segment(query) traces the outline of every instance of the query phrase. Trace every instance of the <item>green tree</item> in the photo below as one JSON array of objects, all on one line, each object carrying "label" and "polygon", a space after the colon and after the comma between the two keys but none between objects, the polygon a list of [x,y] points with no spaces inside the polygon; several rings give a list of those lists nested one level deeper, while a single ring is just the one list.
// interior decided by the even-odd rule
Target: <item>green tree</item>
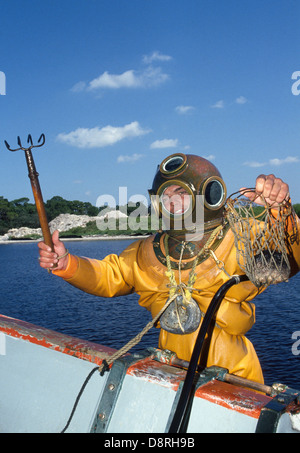
[{"label": "green tree", "polygon": [[70,203],[66,200],[59,196],[55,196],[48,200],[45,204],[45,208],[49,222],[61,214],[72,213],[71,210]]},{"label": "green tree", "polygon": [[39,228],[39,221],[37,211],[34,203],[30,203],[28,198],[23,197],[10,202],[10,205],[15,215],[12,227],[17,228],[24,226],[31,228]]},{"label": "green tree", "polygon": [[293,207],[298,217],[300,217],[300,204],[298,203],[296,204],[294,204]]},{"label": "green tree", "polygon": [[0,199],[0,234],[2,235],[6,233],[9,228],[11,224],[11,221],[15,216],[14,212],[11,209],[10,202],[5,198],[1,196]]}]

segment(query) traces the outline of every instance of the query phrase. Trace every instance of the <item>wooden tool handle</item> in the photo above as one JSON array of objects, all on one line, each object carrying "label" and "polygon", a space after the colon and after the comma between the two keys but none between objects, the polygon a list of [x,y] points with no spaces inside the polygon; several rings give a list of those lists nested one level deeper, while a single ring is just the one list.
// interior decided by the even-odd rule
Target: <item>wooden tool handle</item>
[{"label": "wooden tool handle", "polygon": [[54,247],[48,223],[47,217],[43,200],[42,195],[40,189],[36,191],[36,185],[31,184],[36,206],[40,224],[42,230],[43,238],[44,236],[44,241],[46,245],[51,247],[52,251],[54,251]]},{"label": "wooden tool handle", "polygon": [[31,183],[32,190],[34,197],[38,215],[44,239],[45,244],[51,247],[52,251],[54,251],[54,247],[49,227],[46,213],[44,203],[36,169],[31,151],[28,148],[25,152],[26,159],[29,173],[28,173]]}]

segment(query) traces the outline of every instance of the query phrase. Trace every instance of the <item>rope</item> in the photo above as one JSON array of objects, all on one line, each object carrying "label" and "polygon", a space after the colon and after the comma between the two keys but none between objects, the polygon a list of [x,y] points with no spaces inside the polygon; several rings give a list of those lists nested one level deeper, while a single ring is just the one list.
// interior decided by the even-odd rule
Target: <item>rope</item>
[{"label": "rope", "polygon": [[146,325],[142,331],[115,353],[103,361],[103,362],[99,368],[100,374],[103,375],[104,373],[113,362],[125,354],[133,347],[140,342],[142,338],[155,324],[163,313],[177,296],[175,293],[173,296],[169,298],[163,307],[157,315]]},{"label": "rope", "polygon": [[[197,289],[193,288],[196,278],[196,268],[198,264],[200,257],[204,254],[208,254],[211,252],[210,247],[212,246],[220,232],[223,228],[223,225],[220,225],[214,230],[205,244],[202,248],[198,253],[193,263],[192,269],[189,274],[189,277],[187,285],[181,282],[181,263],[184,249],[187,243],[183,241],[179,263],[178,267],[179,275],[179,284],[177,284],[174,271],[172,270],[169,252],[168,243],[169,236],[166,234],[164,241],[167,265],[168,270],[166,273],[170,280],[170,297],[177,292],[181,292],[184,300],[188,301],[191,299],[191,295],[192,291]],[[221,263],[217,259],[217,264]],[[213,254],[213,258],[215,259],[215,255]]]},{"label": "rope", "polygon": [[98,366],[94,368],[93,368],[88,375],[85,380],[77,396],[70,415],[68,420],[65,426],[61,432],[61,433],[65,433],[65,432],[69,426],[70,423],[73,417],[80,399],[85,388],[88,382],[94,373],[94,372],[98,370]]},{"label": "rope", "polygon": [[[208,252],[208,249],[213,243],[223,226],[218,226],[213,232],[205,245],[198,254],[194,261],[192,269],[190,273],[188,285],[182,282],[181,281],[181,265],[184,249],[186,245],[184,241],[180,256],[179,263],[180,284],[178,285],[175,278],[175,275],[171,267],[168,245],[168,236],[166,233],[165,242],[166,257],[168,270],[166,273],[170,280],[170,285],[169,298],[163,307],[155,317],[145,326],[143,330],[120,349],[108,358],[104,360],[99,369],[101,375],[109,369],[109,365],[126,353],[133,347],[140,342],[142,338],[155,324],[171,303],[177,298],[179,289],[185,301],[189,301],[191,297],[191,292],[194,290],[199,291],[192,286],[196,278],[195,270],[197,265],[198,260],[203,252],[204,251]],[[179,317],[177,310],[177,315],[180,326],[183,332]]]},{"label": "rope", "polygon": [[59,260],[63,258],[69,254],[69,250],[67,248],[66,251],[63,255],[57,257],[57,260]]},{"label": "rope", "polygon": [[[170,279],[170,285],[169,296],[175,298],[175,310],[174,312],[176,316],[178,324],[182,333],[186,333],[182,325],[177,302],[178,301],[177,296],[182,296],[183,303],[186,306],[192,302],[192,291],[201,291],[193,286],[196,280],[196,268],[199,262],[200,257],[204,254],[208,254],[212,251],[210,249],[223,227],[221,224],[212,232],[209,238],[199,252],[193,262],[192,268],[189,274],[188,282],[186,285],[181,278],[181,267],[184,250],[188,242],[182,241],[182,244],[180,256],[178,264],[179,279],[179,283],[176,282],[175,274],[172,269],[168,245],[169,235],[165,234],[164,243],[167,266],[166,276]],[[216,257],[214,253],[213,256],[218,266],[220,262]],[[203,316],[202,311],[200,316]]]},{"label": "rope", "polygon": [[[101,366],[93,368],[86,378],[75,400],[71,413],[67,422],[61,433],[65,433],[70,424],[78,405],[80,399],[86,386],[94,373],[99,370],[101,376],[103,376],[105,372],[109,370],[109,366],[116,360],[128,352],[133,347],[140,342],[142,338],[155,324],[164,312],[174,300],[176,300],[178,294],[176,290],[178,287],[175,277],[175,275],[171,268],[170,258],[169,254],[167,240],[165,244],[168,272],[165,273],[169,276],[172,285],[169,294],[169,298],[157,315],[145,326],[143,330],[120,349],[106,359],[103,360]],[[194,261],[192,270],[189,277],[189,283],[187,285],[181,281],[181,265],[183,252],[186,245],[185,241],[181,251],[179,263],[180,285],[183,297],[184,297],[187,291],[191,293],[192,291],[197,290],[190,285],[190,283],[194,283],[196,276],[195,272],[197,261],[204,250],[210,246],[221,230],[219,226],[212,234],[206,244],[199,253]],[[183,329],[179,319],[178,319],[181,329]],[[202,311],[201,314],[203,316]]]},{"label": "rope", "polygon": [[176,293],[174,296],[168,299],[166,303],[159,313],[154,317],[152,321],[147,324],[142,331],[119,350],[108,358],[103,360],[102,364],[98,367],[93,368],[86,378],[77,396],[72,409],[71,413],[67,422],[61,433],[65,433],[70,424],[78,405],[80,399],[85,388],[93,374],[97,371],[99,371],[101,376],[103,376],[105,372],[109,370],[109,365],[129,351],[132,347],[139,343],[142,337],[150,330],[160,317],[162,314],[176,297]]}]

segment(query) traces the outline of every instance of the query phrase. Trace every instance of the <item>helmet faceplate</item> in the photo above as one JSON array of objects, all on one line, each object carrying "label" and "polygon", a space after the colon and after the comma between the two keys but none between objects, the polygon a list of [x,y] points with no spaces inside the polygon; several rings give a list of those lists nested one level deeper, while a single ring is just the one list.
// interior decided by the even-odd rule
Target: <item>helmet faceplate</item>
[{"label": "helmet faceplate", "polygon": [[[217,168],[209,161],[201,157],[194,155],[187,155],[179,153],[168,156],[163,160],[158,169],[153,181],[152,188],[148,191],[151,197],[151,201],[159,217],[169,222],[170,230],[178,230],[179,221],[185,216],[181,225],[189,224],[187,228],[182,225],[181,233],[187,230],[191,231],[191,224],[196,230],[203,229],[203,232],[214,228],[222,223],[223,217],[223,209],[226,198],[226,186]],[[178,186],[179,191],[181,187],[190,197],[190,203],[188,208],[183,212],[179,214],[171,213],[165,209],[163,201],[164,194],[172,186]],[[201,220],[204,225],[199,225],[199,203],[202,207],[202,215]]]}]

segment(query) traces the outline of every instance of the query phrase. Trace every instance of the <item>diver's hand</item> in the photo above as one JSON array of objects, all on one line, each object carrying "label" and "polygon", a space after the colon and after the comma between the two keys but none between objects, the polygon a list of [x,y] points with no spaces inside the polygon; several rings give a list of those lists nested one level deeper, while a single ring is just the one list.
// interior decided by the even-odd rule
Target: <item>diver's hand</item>
[{"label": "diver's hand", "polygon": [[57,258],[63,255],[67,252],[67,250],[63,243],[59,239],[59,233],[56,229],[52,235],[52,239],[54,247],[54,252],[52,252],[51,248],[43,242],[38,242],[39,252],[39,259],[41,267],[47,269],[55,268],[55,270],[65,270],[68,264],[69,256],[65,256],[59,259]]},{"label": "diver's hand", "polygon": [[[284,201],[289,199],[289,186],[279,178],[275,177],[273,174],[267,175],[262,174],[257,177],[255,187],[256,193],[252,192],[245,192],[244,196],[246,196],[251,200],[255,200],[256,203],[263,205],[264,203],[263,199],[269,204],[273,207],[276,207]],[[264,198],[259,197],[255,199],[258,193]],[[239,191],[243,193],[244,188],[241,188]]]}]

